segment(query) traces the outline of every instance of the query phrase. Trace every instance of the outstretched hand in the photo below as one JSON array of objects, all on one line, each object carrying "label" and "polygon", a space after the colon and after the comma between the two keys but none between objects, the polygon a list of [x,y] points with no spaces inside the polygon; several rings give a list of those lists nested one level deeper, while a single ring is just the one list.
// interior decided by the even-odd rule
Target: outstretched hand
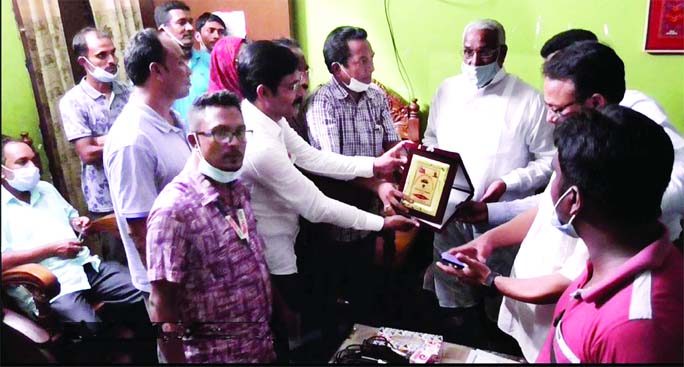
[{"label": "outstretched hand", "polygon": [[477,285],[484,285],[487,278],[491,271],[487,265],[471,257],[461,254],[457,254],[456,258],[467,265],[467,266],[462,269],[457,268],[450,265],[439,262],[436,265],[444,272],[455,276],[469,283]]},{"label": "outstretched hand", "polygon": [[377,189],[377,193],[383,205],[383,211],[385,215],[394,215],[398,213],[398,212],[404,214],[408,213],[408,209],[401,203],[401,200],[406,198],[402,191],[397,189],[393,183],[389,182],[382,182]]},{"label": "outstretched hand", "polygon": [[90,227],[91,222],[89,218],[85,216],[81,216],[76,218],[71,219],[70,223],[73,229],[78,232],[81,233],[85,233]]},{"label": "outstretched hand", "polygon": [[419,222],[414,219],[399,215],[393,215],[384,218],[384,222],[383,229],[388,230],[393,230],[406,231],[415,228],[419,227]]},{"label": "outstretched hand", "polygon": [[488,222],[488,210],[487,206],[485,202],[477,201],[467,201],[462,203],[460,207],[455,211],[454,216],[455,220],[462,222],[471,224],[486,223]]},{"label": "outstretched hand", "polygon": [[374,160],[373,167],[374,176],[378,178],[388,179],[392,179],[392,174],[396,171],[401,171],[406,163],[407,161],[406,149],[411,145],[415,145],[415,143],[408,141],[401,141],[382,155]]},{"label": "outstretched hand", "polygon": [[483,195],[481,199],[483,203],[497,202],[506,191],[507,186],[503,180],[498,179],[491,183]]}]

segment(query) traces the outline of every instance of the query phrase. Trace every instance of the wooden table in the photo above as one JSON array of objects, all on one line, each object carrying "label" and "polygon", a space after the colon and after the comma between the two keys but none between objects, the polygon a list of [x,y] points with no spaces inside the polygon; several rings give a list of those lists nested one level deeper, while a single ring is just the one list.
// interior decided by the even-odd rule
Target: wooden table
[{"label": "wooden table", "polygon": [[[474,349],[466,346],[444,342],[443,343],[440,352],[438,363],[466,363],[470,354]],[[361,324],[354,324],[354,325],[350,334],[343,342],[338,349],[338,351],[345,349],[348,346],[352,344],[361,344],[366,339],[377,335],[379,329],[377,328]],[[514,360],[511,360],[510,363],[520,363]],[[333,364],[334,354],[332,359],[328,362]]]}]

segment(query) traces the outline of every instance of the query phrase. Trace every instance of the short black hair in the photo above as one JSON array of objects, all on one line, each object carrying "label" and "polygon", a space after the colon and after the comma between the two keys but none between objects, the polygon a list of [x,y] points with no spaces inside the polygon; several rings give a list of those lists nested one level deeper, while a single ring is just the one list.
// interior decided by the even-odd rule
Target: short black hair
[{"label": "short black hair", "polygon": [[294,53],[287,47],[278,45],[271,41],[266,41],[262,40],[249,43],[244,46],[239,53],[238,60],[238,73],[241,89],[245,98],[251,102],[255,101],[257,97],[257,86],[264,85],[276,94],[278,86],[284,77],[297,71],[298,65],[298,60]]},{"label": "short black hair", "polygon": [[278,45],[293,48],[301,49],[301,46],[297,40],[290,38],[283,38],[276,39],[272,41]]},{"label": "short black hair", "polygon": [[163,4],[157,6],[154,11],[154,17],[155,23],[157,28],[167,23],[170,19],[169,15],[168,13],[172,10],[178,9],[186,11],[190,11],[189,6],[182,1],[170,1]]},{"label": "short black hair", "polygon": [[617,104],[623,99],[626,87],[624,63],[612,48],[599,42],[593,41],[580,41],[560,50],[543,64],[543,76],[556,80],[569,80],[573,82],[575,89],[575,96],[576,102],[581,103],[595,93],[603,95],[610,104]]},{"label": "short black hair", "polygon": [[674,160],[673,145],[662,127],[637,111],[617,105],[609,105],[601,109],[584,111],[571,117],[557,126],[554,132],[554,142],[558,151],[558,160],[563,179],[561,190],[565,191],[569,186],[577,186],[586,204],[604,218],[608,224],[616,226],[634,225],[658,219],[661,213],[660,207],[663,194],[669,182]]},{"label": "short black hair", "polygon": [[159,38],[159,34],[155,29],[147,28],[135,34],[130,40],[126,49],[124,57],[124,63],[126,72],[132,83],[136,86],[142,85],[148,80],[150,73],[149,66],[153,61],[163,65],[165,57],[165,50]]},{"label": "short black hair", "polygon": [[74,54],[77,58],[81,56],[87,56],[88,50],[88,46],[86,40],[86,35],[91,32],[95,32],[99,38],[105,38],[112,39],[111,35],[108,31],[104,30],[100,30],[92,26],[88,26],[78,31],[74,36],[72,40],[72,49]]},{"label": "short black hair", "polygon": [[2,134],[1,147],[1,163],[4,165],[6,163],[5,150],[5,146],[9,144],[10,143],[19,142],[23,142],[17,139],[7,135]]},{"label": "short black hair", "polygon": [[545,59],[551,54],[564,48],[576,42],[583,41],[598,41],[597,37],[592,31],[581,29],[572,29],[558,33],[545,42],[540,51],[541,57]]},{"label": "short black hair", "polygon": [[332,73],[332,64],[336,62],[344,66],[347,66],[347,61],[350,56],[350,52],[348,42],[352,40],[367,40],[367,33],[363,28],[348,26],[342,26],[334,29],[326,38],[323,51],[325,63],[330,73]]},{"label": "short black hair", "polygon": [[233,93],[226,90],[224,90],[211,93],[206,93],[196,98],[193,103],[189,113],[189,122],[190,132],[197,131],[197,126],[196,113],[201,111],[209,107],[234,107],[241,111],[240,104],[240,99]]},{"label": "short black hair", "polygon": [[198,17],[196,21],[195,28],[196,32],[200,32],[203,27],[209,22],[216,22],[220,24],[224,27],[225,30],[226,26],[223,20],[218,16],[214,14],[209,12],[205,12]]}]

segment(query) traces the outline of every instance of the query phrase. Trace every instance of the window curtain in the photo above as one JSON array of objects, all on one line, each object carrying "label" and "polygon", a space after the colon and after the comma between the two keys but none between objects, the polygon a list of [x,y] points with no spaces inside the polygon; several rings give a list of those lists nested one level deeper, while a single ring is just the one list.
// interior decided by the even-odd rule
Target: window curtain
[{"label": "window curtain", "polygon": [[74,149],[65,137],[58,109],[59,100],[67,90],[74,86],[74,82],[69,59],[69,50],[66,42],[57,0],[21,0],[16,2],[24,30],[30,62],[33,66],[33,73],[32,77],[37,87],[38,98],[42,102],[37,107],[42,111],[42,115],[45,120],[44,128],[49,129],[48,134],[55,137],[55,142],[45,142],[52,145],[62,168],[62,176],[67,192],[63,193],[74,207],[78,209],[80,213],[87,213],[87,209],[80,186],[80,161]]},{"label": "window curtain", "polygon": [[117,56],[119,60],[119,71],[118,78],[122,81],[127,81],[127,77],[124,65],[124,52],[130,38],[143,28],[139,2],[138,0],[89,0],[95,22],[97,28],[103,30],[107,30],[112,36],[114,44],[117,50]]}]

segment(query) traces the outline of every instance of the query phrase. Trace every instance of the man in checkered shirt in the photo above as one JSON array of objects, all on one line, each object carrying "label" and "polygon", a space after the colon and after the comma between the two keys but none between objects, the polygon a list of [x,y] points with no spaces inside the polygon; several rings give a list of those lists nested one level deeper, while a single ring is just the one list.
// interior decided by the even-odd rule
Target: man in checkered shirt
[{"label": "man in checkered shirt", "polygon": [[[332,76],[331,80],[313,93],[307,103],[306,119],[310,144],[315,148],[350,156],[378,156],[401,140],[394,128],[387,101],[384,92],[372,83],[373,61],[374,54],[364,29],[344,25],[333,30],[326,39],[323,52],[326,65]],[[379,297],[373,290],[372,268],[377,238],[383,239],[393,245],[393,235],[343,228],[321,223],[312,229],[316,235],[307,238],[314,238],[323,245],[311,244],[310,251],[322,251],[312,259],[328,256],[339,260],[331,268],[329,263],[322,271],[327,274],[321,287],[327,295],[327,306],[332,308],[326,312],[333,312],[339,286],[344,284],[350,289],[342,290],[350,300],[356,315],[372,318],[369,308],[374,297]],[[379,213],[381,208],[379,196],[388,214],[394,214],[394,205],[402,208],[398,202],[401,195],[392,183],[373,179],[355,179],[351,185],[325,178],[315,178],[314,182],[326,195],[370,212]]]}]

